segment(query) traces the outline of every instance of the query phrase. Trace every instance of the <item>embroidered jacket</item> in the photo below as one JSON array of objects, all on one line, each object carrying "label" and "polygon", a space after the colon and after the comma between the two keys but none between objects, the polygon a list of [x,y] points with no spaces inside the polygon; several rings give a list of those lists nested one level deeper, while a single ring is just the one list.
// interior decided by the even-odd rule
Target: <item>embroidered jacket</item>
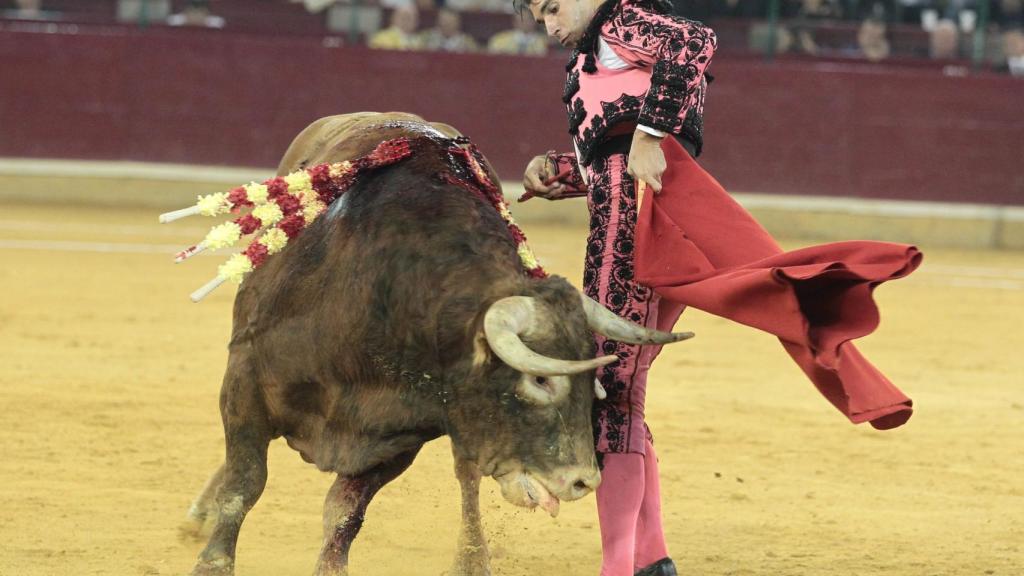
[{"label": "embroidered jacket", "polygon": [[639,124],[643,130],[681,135],[692,142],[699,154],[702,144],[704,94],[707,87],[705,71],[717,46],[717,40],[713,31],[701,23],[676,16],[656,13],[644,5],[644,0],[611,0],[598,13],[567,66],[568,74],[562,101],[567,105],[569,128],[576,150],[576,158],[565,154],[550,157],[560,171],[577,159],[581,167],[590,164],[594,150],[607,136],[633,132]]}]

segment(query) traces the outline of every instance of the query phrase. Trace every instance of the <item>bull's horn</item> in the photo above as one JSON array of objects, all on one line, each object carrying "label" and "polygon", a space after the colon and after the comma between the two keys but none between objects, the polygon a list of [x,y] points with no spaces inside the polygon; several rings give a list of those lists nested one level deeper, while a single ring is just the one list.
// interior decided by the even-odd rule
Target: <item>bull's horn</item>
[{"label": "bull's horn", "polygon": [[484,322],[484,332],[489,346],[499,358],[512,368],[530,375],[543,377],[575,374],[595,369],[615,361],[617,356],[605,356],[589,360],[575,361],[552,358],[536,353],[525,345],[520,336],[526,333],[534,326],[536,310],[534,299],[530,297],[518,296],[509,296],[492,303],[485,315]]},{"label": "bull's horn", "polygon": [[691,332],[672,333],[649,329],[631,322],[615,314],[591,298],[581,293],[581,298],[589,327],[593,331],[610,339],[630,344],[667,344],[691,338],[695,335]]}]

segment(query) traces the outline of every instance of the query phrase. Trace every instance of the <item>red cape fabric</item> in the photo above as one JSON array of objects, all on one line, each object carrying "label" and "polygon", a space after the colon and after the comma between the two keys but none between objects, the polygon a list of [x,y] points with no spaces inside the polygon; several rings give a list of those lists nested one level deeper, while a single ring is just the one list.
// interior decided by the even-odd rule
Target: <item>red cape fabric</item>
[{"label": "red cape fabric", "polygon": [[773,238],[706,172],[670,137],[662,143],[668,165],[660,194],[645,193],[636,228],[635,278],[670,301],[682,303],[774,334],[821,393],[854,423],[870,421],[875,428],[886,429],[906,423],[912,412],[912,401],[861,355],[850,340],[869,334],[879,324],[879,312],[871,293],[881,282],[906,276],[918,267],[923,256],[915,246],[873,241],[838,242],[783,252]]}]

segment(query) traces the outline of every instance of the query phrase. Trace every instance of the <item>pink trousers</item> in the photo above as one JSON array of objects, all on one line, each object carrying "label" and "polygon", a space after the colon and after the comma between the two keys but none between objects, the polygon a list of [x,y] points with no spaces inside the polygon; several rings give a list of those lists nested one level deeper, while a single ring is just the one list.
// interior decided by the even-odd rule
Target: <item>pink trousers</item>
[{"label": "pink trousers", "polygon": [[[602,461],[602,483],[596,492],[603,550],[602,576],[632,576],[634,572],[667,556],[662,524],[657,462],[649,432],[643,420],[647,374],[661,347],[628,345],[598,337],[599,354],[616,354],[620,361],[598,370],[598,377],[609,395],[605,401],[595,403],[594,425],[597,449]],[[626,155],[614,155],[595,162],[590,168],[590,192],[588,199],[591,221],[584,275],[584,290],[588,295],[623,317],[652,328],[670,331],[684,307],[663,299],[651,290],[634,281],[633,252],[636,215],[636,198],[633,182],[626,172]]]},{"label": "pink trousers", "polygon": [[[589,168],[590,190],[588,205],[591,217],[584,274],[584,291],[613,312],[636,323],[662,330],[671,330],[685,306],[662,299],[652,290],[634,281],[633,254],[636,214],[636,199],[633,181],[626,171],[626,155],[618,154],[594,162]],[[619,357],[618,362],[598,370],[597,376],[608,394],[607,400],[595,403],[594,425],[597,453],[645,453],[650,434],[644,422],[644,410],[647,374],[661,347],[624,344],[597,336],[598,354],[613,354]]]}]

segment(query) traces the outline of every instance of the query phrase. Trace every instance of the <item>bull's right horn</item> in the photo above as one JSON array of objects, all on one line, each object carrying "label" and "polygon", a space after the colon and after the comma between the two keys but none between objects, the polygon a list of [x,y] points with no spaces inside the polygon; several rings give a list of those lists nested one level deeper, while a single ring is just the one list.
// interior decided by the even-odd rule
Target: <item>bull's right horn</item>
[{"label": "bull's right horn", "polygon": [[610,339],[630,344],[666,344],[685,340],[693,337],[695,333],[689,332],[673,333],[649,329],[629,321],[617,315],[581,292],[581,299],[586,316],[587,322],[592,331],[602,335]]},{"label": "bull's right horn", "polygon": [[489,307],[484,319],[484,332],[489,346],[499,358],[512,368],[529,375],[544,377],[575,374],[595,369],[618,360],[614,355],[579,361],[552,358],[536,353],[523,343],[521,335],[528,333],[536,325],[536,306],[533,298],[522,296],[509,296],[496,301]]}]

